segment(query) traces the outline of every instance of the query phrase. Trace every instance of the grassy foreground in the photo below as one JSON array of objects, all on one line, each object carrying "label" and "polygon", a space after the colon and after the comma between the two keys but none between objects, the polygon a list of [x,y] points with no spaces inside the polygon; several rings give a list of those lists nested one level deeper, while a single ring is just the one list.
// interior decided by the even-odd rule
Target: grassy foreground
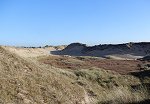
[{"label": "grassy foreground", "polygon": [[[130,75],[121,75],[117,73],[99,68],[94,67],[86,69],[77,69],[73,70],[67,69],[57,68],[47,64],[43,64],[36,60],[37,59],[31,60],[25,59],[4,49],[3,47],[0,47],[0,104],[127,104],[138,103],[144,101],[148,101],[150,98],[150,91],[149,87],[150,79],[149,75],[145,74],[143,70],[142,74],[140,73],[133,73]],[[146,70],[146,73],[150,73],[149,70]]]}]

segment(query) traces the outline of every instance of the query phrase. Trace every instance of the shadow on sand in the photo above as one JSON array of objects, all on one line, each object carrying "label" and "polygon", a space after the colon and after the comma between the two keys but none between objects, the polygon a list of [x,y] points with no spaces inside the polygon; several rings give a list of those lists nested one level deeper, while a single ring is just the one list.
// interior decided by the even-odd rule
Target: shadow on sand
[{"label": "shadow on sand", "polygon": [[51,51],[50,54],[55,55],[62,55],[77,56],[86,56],[97,57],[101,57],[106,58],[106,56],[113,55],[118,55],[122,57],[123,58],[128,58],[129,56],[129,58],[134,56],[136,59],[136,55],[138,57],[139,56],[143,56],[145,55],[138,53],[140,54],[136,53],[129,52],[115,51],[105,51],[107,52],[99,50],[99,52],[97,53],[90,53],[90,51],[85,52],[87,51],[84,50],[80,51],[68,51],[64,50],[66,51],[62,50],[57,50],[55,51]]},{"label": "shadow on sand", "polygon": [[127,103],[130,104],[150,104],[150,99],[148,99],[143,101],[132,103]]},{"label": "shadow on sand", "polygon": [[150,70],[141,70],[143,71],[135,72],[131,72],[130,74],[136,77],[137,77],[142,80],[143,79],[146,77],[150,77]]}]

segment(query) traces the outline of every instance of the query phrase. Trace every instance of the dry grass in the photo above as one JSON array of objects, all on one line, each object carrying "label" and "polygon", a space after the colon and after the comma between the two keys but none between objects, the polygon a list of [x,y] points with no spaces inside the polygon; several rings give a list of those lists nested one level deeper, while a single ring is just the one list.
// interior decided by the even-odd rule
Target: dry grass
[{"label": "dry grass", "polygon": [[[0,65],[0,100],[2,104],[10,103],[19,104],[45,104],[43,103],[50,104],[57,104],[61,103],[68,104],[79,102],[78,103],[84,102],[84,91],[78,85],[72,84],[71,83],[73,80],[71,78],[67,78],[62,75],[57,73],[53,73],[49,70],[46,70],[42,69],[35,64],[22,59],[14,54],[12,54],[2,48],[0,48],[0,60],[1,58]],[[55,69],[50,69],[53,70]]]},{"label": "dry grass", "polygon": [[[132,76],[128,75],[123,76],[116,73],[112,73],[112,72],[101,69],[97,69],[93,68],[95,69],[85,70],[78,70],[74,72],[77,77],[78,77],[77,82],[79,85],[83,86],[91,97],[96,99],[96,100],[99,104],[103,103],[112,104],[125,104],[137,102],[143,101],[150,98],[149,93],[149,89],[147,89],[147,87],[142,86],[139,79]],[[134,90],[132,86],[137,86],[135,85],[141,85],[140,88]]]},{"label": "dry grass", "polygon": [[[86,67],[85,63],[85,68],[77,67],[77,69],[71,70],[65,67],[63,68],[58,68],[53,64],[44,64],[37,60],[45,58],[45,57],[35,58],[25,59],[11,52],[5,50],[4,48],[0,47],[0,104],[9,104],[7,103],[16,104],[97,104],[95,103],[102,104],[110,104],[129,103],[141,101],[145,100],[150,98],[148,90],[150,90],[145,87],[138,88],[138,89],[131,87],[143,84],[140,78],[129,75],[121,75],[115,72],[99,68],[91,67]],[[82,58],[79,60],[70,58],[70,64],[75,64],[75,66],[83,62]],[[59,62],[59,60],[64,60],[60,58],[52,57],[57,59],[56,62]],[[94,60],[93,58],[89,60]]]},{"label": "dry grass", "polygon": [[148,62],[144,62],[136,60],[121,60],[107,59],[103,59],[91,57],[72,57],[56,56],[47,56],[49,57],[45,56],[47,57],[39,57],[39,62],[46,64],[52,65],[52,66],[64,69],[68,68],[69,69],[88,69],[92,67],[103,68],[101,69],[111,70],[117,72],[121,74],[127,74],[134,71],[139,71],[140,67],[139,66],[144,64],[142,63],[150,63]]}]

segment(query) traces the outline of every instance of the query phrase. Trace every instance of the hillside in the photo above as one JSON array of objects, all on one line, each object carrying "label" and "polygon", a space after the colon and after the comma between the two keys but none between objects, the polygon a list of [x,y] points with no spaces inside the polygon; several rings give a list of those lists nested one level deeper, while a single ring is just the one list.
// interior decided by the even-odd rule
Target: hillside
[{"label": "hillside", "polygon": [[84,44],[78,43],[73,43],[67,46],[64,50],[60,51],[51,52],[54,54],[64,55],[79,56],[87,56],[104,57],[108,57],[118,59],[135,59],[140,58],[146,55],[150,54],[150,42],[143,42],[139,43],[134,43],[118,44],[108,44],[92,46],[88,46]]},{"label": "hillside", "polygon": [[[121,103],[126,104],[133,103],[137,104],[144,101],[149,102],[150,96],[149,97],[150,92],[149,87],[150,79],[149,74],[150,72],[148,68],[146,69],[147,66],[143,66],[148,63],[146,62],[137,61],[131,60],[120,61],[109,59],[102,59],[91,57],[85,57],[77,56],[79,57],[60,56],[52,55],[47,53],[49,49],[47,48],[19,48],[13,47],[1,46],[0,49],[0,104],[119,104]],[[142,71],[138,69],[143,68]],[[43,54],[44,51],[47,54]]]},{"label": "hillside", "polygon": [[84,95],[83,89],[82,89],[77,85],[70,84],[73,80],[69,78],[64,77],[58,73],[55,73],[51,71],[55,69],[51,69],[51,70],[45,68],[45,69],[40,67],[34,63],[30,61],[25,60],[15,54],[13,54],[10,52],[5,50],[4,48],[0,47],[0,97],[0,103],[3,104],[9,103],[18,104],[49,104],[47,103],[54,104],[59,104],[59,102],[63,102],[64,103],[69,104],[77,102],[84,102]]}]

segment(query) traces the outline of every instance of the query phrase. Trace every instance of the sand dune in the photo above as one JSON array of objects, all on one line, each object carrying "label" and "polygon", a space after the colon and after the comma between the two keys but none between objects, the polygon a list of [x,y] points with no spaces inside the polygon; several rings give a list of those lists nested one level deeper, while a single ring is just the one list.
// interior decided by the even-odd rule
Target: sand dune
[{"label": "sand dune", "polygon": [[[146,62],[139,61],[135,60],[120,60],[108,59],[97,57],[87,57],[77,56],[71,57],[62,55],[62,56],[50,54],[50,52],[58,51],[59,49],[58,47],[28,48],[10,47],[6,46],[0,46],[0,104],[98,104],[112,104],[145,102],[149,102],[149,85],[150,81],[149,76],[149,70],[148,66],[145,66]],[[78,50],[78,48],[74,48],[74,53]],[[142,71],[138,70],[142,67]],[[140,74],[140,73],[142,73],[142,80]],[[67,48],[62,51],[68,50]],[[84,46],[78,46],[81,48]]]},{"label": "sand dune", "polygon": [[149,55],[150,53],[150,43],[148,42],[142,42],[140,43],[134,43],[118,44],[107,44],[103,45],[89,46],[84,45],[86,44],[77,43],[73,43],[67,46],[64,50],[60,51],[55,51],[51,53],[55,54],[62,55],[81,56],[88,56],[103,57],[107,57],[111,56],[111,58],[120,59],[118,58],[127,59],[135,59],[140,58],[146,55]]}]

